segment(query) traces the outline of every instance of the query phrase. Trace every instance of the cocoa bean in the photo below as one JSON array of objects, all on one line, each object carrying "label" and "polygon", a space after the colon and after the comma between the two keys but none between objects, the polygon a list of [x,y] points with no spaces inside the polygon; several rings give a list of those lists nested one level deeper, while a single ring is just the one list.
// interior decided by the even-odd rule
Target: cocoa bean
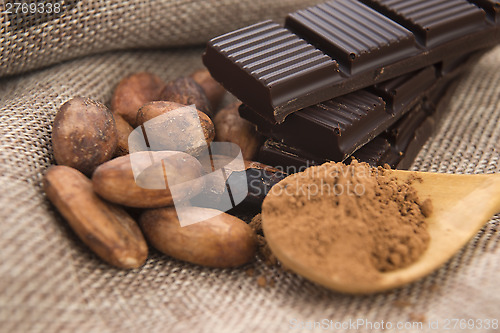
[{"label": "cocoa bean", "polygon": [[117,147],[114,154],[116,156],[124,156],[129,153],[129,149],[128,142],[129,136],[133,129],[120,115],[114,113],[115,124],[116,122],[117,136]]},{"label": "cocoa bean", "polygon": [[95,168],[99,165],[109,160],[113,155],[117,146],[117,131],[113,114],[102,104],[87,98],[76,97],[63,104],[59,110],[54,120],[52,135],[52,140],[54,156],[57,164],[69,166],[74,168],[87,175],[91,175]]},{"label": "cocoa bean", "polygon": [[190,77],[181,77],[168,83],[167,84],[161,93],[160,100],[174,102],[184,105],[195,105],[196,108],[211,117],[213,116],[211,105],[204,91],[200,85]]},{"label": "cocoa bean", "polygon": [[[206,208],[190,207],[190,214],[204,221],[181,227],[174,207],[144,211],[139,220],[141,227],[146,237],[152,245],[160,251],[174,258],[196,264],[213,267],[233,267],[242,265],[253,260],[256,249],[256,238],[254,232],[245,222],[231,215]],[[212,216],[217,213],[221,213],[205,220],[203,216]]]},{"label": "cocoa bean", "polygon": [[240,147],[244,160],[253,160],[255,157],[262,143],[262,139],[260,135],[256,130],[255,125],[240,117],[238,110],[238,108],[242,103],[238,102],[232,104],[218,112],[214,119],[214,124],[216,136],[214,140],[221,142],[230,142],[234,143]]},{"label": "cocoa bean", "polygon": [[122,79],[116,87],[112,97],[111,106],[113,113],[121,115],[129,124],[135,128],[137,125],[135,124],[137,112],[140,107],[146,103],[160,99],[160,95],[165,86],[165,82],[157,76],[151,73],[144,72],[140,72],[128,76]]},{"label": "cocoa bean", "polygon": [[104,201],[94,193],[91,181],[76,169],[64,166],[52,166],[46,173],[43,180],[43,186],[47,196],[83,242],[103,260],[117,267],[124,268],[136,268],[141,266],[146,260],[148,253],[147,245],[139,228],[136,223],[122,208]]},{"label": "cocoa bean", "polygon": [[148,122],[145,129],[149,138],[159,144],[162,150],[183,151],[194,153],[201,148],[205,148],[208,144],[212,142],[215,136],[215,131],[213,123],[207,115],[199,111],[195,113],[191,112],[179,112],[182,110],[189,110],[189,107],[173,102],[163,101],[149,103],[140,108],[137,117],[137,123],[143,125]]},{"label": "cocoa bean", "polygon": [[226,93],[226,91],[223,86],[218,83],[211,75],[207,69],[201,69],[196,71],[189,76],[200,85],[204,92],[211,105],[212,110],[216,110],[222,101]]},{"label": "cocoa bean", "polygon": [[[138,208],[148,208],[169,206],[175,204],[171,189],[175,185],[176,200],[186,200],[198,194],[202,190],[204,183],[201,164],[192,156],[182,152],[162,151],[159,152],[137,152],[129,155],[116,158],[98,167],[92,177],[94,191],[106,200],[126,206]],[[134,177],[133,168],[142,171]]]}]

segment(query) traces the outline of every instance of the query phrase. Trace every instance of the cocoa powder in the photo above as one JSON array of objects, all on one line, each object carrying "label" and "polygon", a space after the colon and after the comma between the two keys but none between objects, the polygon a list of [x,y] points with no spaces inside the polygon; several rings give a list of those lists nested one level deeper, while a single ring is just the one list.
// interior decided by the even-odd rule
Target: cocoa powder
[{"label": "cocoa powder", "polygon": [[378,279],[382,273],[411,265],[426,249],[430,239],[425,217],[432,213],[432,205],[430,201],[420,202],[416,192],[412,185],[418,178],[410,177],[406,182],[396,179],[389,168],[372,168],[367,164],[353,161],[351,165],[339,163],[328,163],[288,177],[273,187],[263,204],[262,214],[265,235],[272,235],[273,241],[289,256],[302,263],[307,268],[329,276],[333,279],[339,278],[357,280]]},{"label": "cocoa powder", "polygon": [[257,254],[264,263],[268,266],[277,266],[277,259],[272,252],[263,234],[262,225],[262,218],[261,214],[257,214],[251,221],[249,224],[250,228],[254,231],[256,235],[257,245]]}]

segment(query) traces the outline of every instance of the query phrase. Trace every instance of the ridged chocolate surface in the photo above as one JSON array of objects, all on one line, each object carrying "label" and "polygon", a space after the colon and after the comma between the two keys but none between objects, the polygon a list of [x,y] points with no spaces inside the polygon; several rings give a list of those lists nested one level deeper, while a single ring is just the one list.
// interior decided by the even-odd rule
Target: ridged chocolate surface
[{"label": "ridged chocolate surface", "polygon": [[415,40],[413,34],[405,28],[356,0],[344,0],[340,1],[332,1],[287,15],[285,26],[297,34],[315,45],[338,61],[345,70],[350,73],[360,72],[367,67],[372,67],[384,63],[396,61],[418,52],[414,46]]},{"label": "ridged chocolate surface", "polygon": [[500,1],[498,0],[468,0],[481,8],[482,8],[486,11],[489,18],[497,24],[500,24]]},{"label": "ridged chocolate surface", "polygon": [[417,128],[424,122],[428,115],[428,114],[420,105],[416,107],[404,117],[395,124],[387,131],[387,135],[390,139],[391,144],[397,151],[402,152],[405,150],[409,143],[412,139]]},{"label": "ridged chocolate surface", "polygon": [[[434,133],[436,125],[447,109],[455,84],[450,87],[449,82],[471,65],[468,59],[467,61],[459,61],[452,71],[443,76],[436,78],[436,84],[427,91],[438,92],[433,98],[432,104],[421,96],[417,99],[419,103],[384,131],[352,154],[357,160],[376,166],[387,164],[394,168],[408,169],[429,137]],[[282,167],[293,166],[294,168],[320,164],[326,160],[326,153],[314,153],[309,149],[304,149],[299,146],[268,139],[259,156],[266,163]],[[387,89],[392,88],[397,90],[400,85],[404,85],[407,79],[397,78],[385,83]],[[305,140],[311,140],[319,131],[317,126],[316,130],[309,131]],[[466,58],[474,59],[479,55],[473,54]],[[419,91],[418,85],[412,84],[413,89]],[[455,63],[456,57],[452,57],[451,62]],[[344,162],[349,162],[351,158],[347,158]],[[300,112],[290,116],[296,117]],[[434,71],[435,66],[431,66],[432,70]],[[324,146],[329,146],[325,141]]]},{"label": "ridged chocolate surface", "polygon": [[427,91],[435,83],[437,78],[436,73],[436,69],[433,65],[424,69],[401,76],[397,78],[374,85],[373,89],[376,93],[384,98],[391,109],[390,112],[395,112],[400,108],[412,101],[416,101],[417,97],[421,95],[423,91]]},{"label": "ridged chocolate surface", "polygon": [[365,162],[373,166],[377,166],[381,165],[384,161],[384,157],[390,152],[391,145],[387,139],[380,136],[378,136],[353,154],[353,157],[357,160],[361,162]]},{"label": "ridged chocolate surface", "polygon": [[[366,162],[374,166],[381,166],[387,163],[393,168],[408,169],[427,140],[434,132],[439,119],[447,108],[453,89],[447,92],[445,87],[438,87],[447,84],[446,80],[441,79],[437,85],[438,90],[443,92],[441,100],[427,110],[423,110],[424,100],[406,114],[396,123],[351,155],[359,161]],[[325,159],[316,154],[312,155],[309,151],[297,148],[269,139],[263,147],[259,156],[265,162],[278,166],[286,167],[290,165],[297,168],[323,163]],[[346,159],[347,163],[351,159]]]},{"label": "ridged chocolate surface", "polygon": [[385,104],[382,98],[365,90],[361,90],[344,96],[333,99],[307,108],[302,111],[296,113],[294,116],[305,119],[309,121],[333,128],[338,135],[342,135],[343,132],[359,124],[363,119],[370,116],[376,108],[384,108]]},{"label": "ridged chocolate surface", "polygon": [[268,138],[261,148],[259,152],[258,160],[270,165],[278,167],[286,173],[289,174],[295,173],[303,171],[310,166],[323,164],[329,160],[315,157],[301,150],[276,141]]},{"label": "ridged chocolate surface", "polygon": [[484,28],[485,24],[485,12],[474,5],[463,0],[361,0],[415,33],[422,44],[426,46],[432,46],[449,41],[459,36]]},{"label": "ridged chocolate surface", "polygon": [[[368,163],[373,166],[382,166],[387,163],[391,168],[404,169],[408,169],[411,165],[422,147],[434,132],[435,128],[435,122],[433,116],[418,117],[418,121],[413,115],[413,111],[419,111],[420,105],[416,109],[411,111],[401,119],[401,123],[412,124],[412,126],[408,127],[404,142],[400,140],[398,145],[395,140],[395,138],[384,133],[375,138],[355,152],[352,156],[359,161]],[[319,165],[329,160],[312,154],[308,151],[285,144],[269,138],[261,148],[258,159],[262,162],[276,167],[280,167],[288,173],[293,173],[302,171],[306,168],[313,165]],[[402,124],[396,124],[387,131],[390,132],[396,130]],[[344,162],[348,163],[352,160],[349,158]]]},{"label": "ridged chocolate surface", "polygon": [[295,77],[300,77],[305,71],[313,71],[323,67],[335,66],[330,58],[303,40],[292,34],[275,23],[269,22],[263,22],[253,27],[248,28],[218,38],[213,41],[213,45],[222,53],[226,55],[256,78],[264,82],[268,85],[276,84],[280,80],[289,80]]},{"label": "ridged chocolate surface", "polygon": [[266,136],[282,141],[287,144],[336,161],[342,161],[354,151],[371,140],[393,123],[401,116],[403,108],[397,118],[386,112],[386,103],[382,98],[367,90],[361,90],[310,107],[290,115],[284,123],[272,126],[245,105],[240,107],[240,116],[256,124],[259,132]]},{"label": "ridged chocolate surface", "polygon": [[469,0],[483,4],[484,10],[466,0],[335,0],[290,14],[286,21],[287,30],[270,21],[262,22],[216,38],[208,43],[203,60],[213,77],[245,104],[273,124],[282,123],[288,115],[321,102],[407,74],[438,63],[452,55],[458,56],[496,45],[500,40],[500,27],[486,18],[486,11],[496,14],[497,3],[487,7],[491,0]]},{"label": "ridged chocolate surface", "polygon": [[314,91],[318,85],[326,84],[340,80],[337,63],[318,49],[279,25],[270,21],[265,21],[218,37],[210,41],[204,58],[206,65],[212,69],[212,75],[226,87],[245,86],[245,90],[240,94],[241,98],[249,96],[261,95],[275,103],[282,103],[290,98]]},{"label": "ridged chocolate surface", "polygon": [[430,66],[419,71],[390,80],[370,88],[364,89],[311,106],[289,116],[284,123],[277,125],[271,125],[244,104],[240,109],[240,115],[247,120],[257,125],[258,131],[265,136],[322,157],[337,161],[341,161],[395,123],[407,112],[415,106],[430,90],[438,79],[435,66]]}]

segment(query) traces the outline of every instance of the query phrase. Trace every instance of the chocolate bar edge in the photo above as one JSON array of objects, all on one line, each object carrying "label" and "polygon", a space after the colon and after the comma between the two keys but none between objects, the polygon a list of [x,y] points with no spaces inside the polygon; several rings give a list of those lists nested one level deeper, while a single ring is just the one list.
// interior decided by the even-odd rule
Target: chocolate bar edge
[{"label": "chocolate bar edge", "polygon": [[[231,75],[224,75],[229,71],[221,71],[220,65],[211,62],[212,52],[209,41],[203,60],[213,76],[228,90],[250,107],[258,112],[270,123],[281,123],[290,114],[311,105],[363,88],[430,65],[440,61],[444,55],[453,54],[459,48],[461,53],[468,53],[497,44],[500,38],[500,28],[491,24],[484,30],[476,32],[438,46],[427,52],[378,68],[345,78],[342,82],[328,83],[314,92],[295,96],[287,101],[274,104],[267,88],[263,85],[260,89],[266,92],[266,98],[256,98],[252,94],[248,95],[248,88],[243,82],[247,81],[238,77],[251,76],[234,62],[234,68],[242,72],[237,75],[232,74],[234,79],[230,79]],[[259,82],[256,78],[253,82]],[[267,97],[268,101],[264,101]]]}]

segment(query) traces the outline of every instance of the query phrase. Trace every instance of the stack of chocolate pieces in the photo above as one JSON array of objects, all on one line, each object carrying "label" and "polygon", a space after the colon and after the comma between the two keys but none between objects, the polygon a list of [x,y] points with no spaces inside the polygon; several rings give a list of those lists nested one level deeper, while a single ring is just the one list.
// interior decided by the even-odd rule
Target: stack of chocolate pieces
[{"label": "stack of chocolate pieces", "polygon": [[260,152],[259,161],[293,172],[303,167],[330,161],[349,161],[351,157],[376,165],[388,164],[392,167],[403,169],[409,168],[422,146],[435,130],[449,101],[450,89],[463,71],[476,61],[479,56],[500,42],[500,3],[496,0],[334,0],[287,15],[284,27],[268,20],[218,37],[209,42],[203,60],[213,77],[244,103],[240,108],[240,115],[255,124],[259,132],[267,138]]}]

